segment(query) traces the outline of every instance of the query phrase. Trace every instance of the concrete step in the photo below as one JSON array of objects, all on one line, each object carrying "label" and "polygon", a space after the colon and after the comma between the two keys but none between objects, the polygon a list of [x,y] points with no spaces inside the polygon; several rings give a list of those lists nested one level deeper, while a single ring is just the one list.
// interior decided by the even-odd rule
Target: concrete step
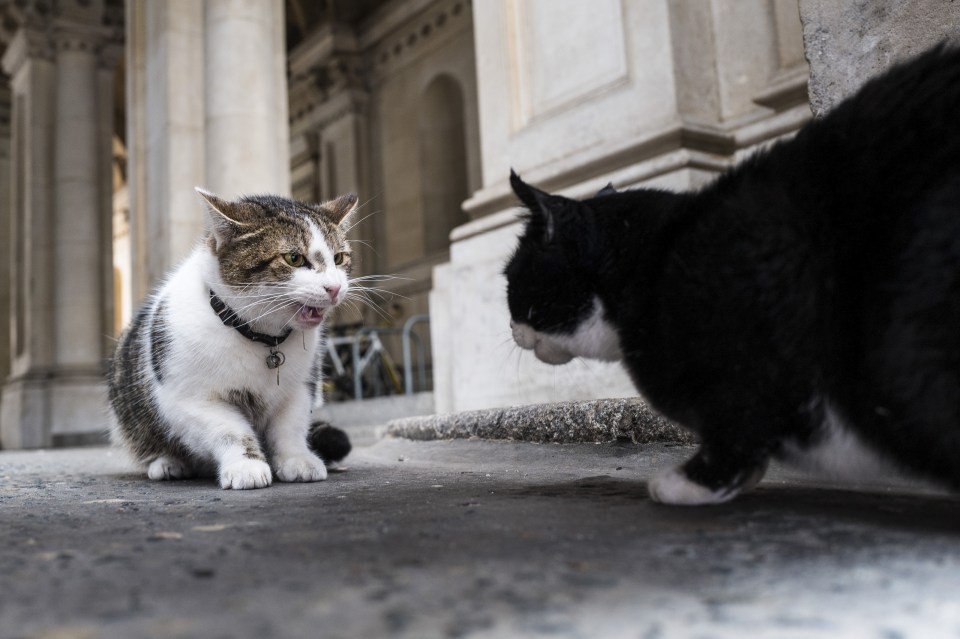
[{"label": "concrete step", "polygon": [[411,395],[396,395],[353,401],[329,403],[313,410],[313,419],[322,419],[347,432],[354,446],[364,446],[372,444],[382,437],[385,424],[391,420],[413,416],[425,416],[434,413],[434,397],[432,392],[424,392]]},{"label": "concrete step", "polygon": [[384,436],[417,440],[462,439],[472,438],[521,441],[541,443],[594,443],[627,440],[640,444],[661,442],[666,443],[693,444],[696,440],[689,432],[654,412],[640,398],[629,398],[555,403],[472,411],[451,414],[408,417],[393,419],[386,424]]}]

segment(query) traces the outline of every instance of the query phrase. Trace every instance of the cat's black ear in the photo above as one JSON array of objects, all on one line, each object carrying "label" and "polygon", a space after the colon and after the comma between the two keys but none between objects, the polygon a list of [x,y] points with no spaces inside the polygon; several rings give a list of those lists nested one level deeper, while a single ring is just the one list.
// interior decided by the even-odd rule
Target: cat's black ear
[{"label": "cat's black ear", "polygon": [[618,192],[611,182],[607,182],[609,183],[599,191],[598,191],[595,197],[598,197],[610,195],[618,193]]},{"label": "cat's black ear", "polygon": [[194,188],[208,205],[208,212],[211,223],[211,228],[218,248],[230,241],[244,224],[240,214],[241,212],[235,203],[229,201],[199,187]]},{"label": "cat's black ear", "polygon": [[335,223],[342,226],[348,222],[357,208],[358,202],[358,197],[354,192],[339,196],[333,200],[317,205],[318,210],[322,210],[323,213]]},{"label": "cat's black ear", "polygon": [[524,182],[515,171],[511,170],[510,183],[516,195],[531,213],[533,222],[544,225],[544,241],[548,243],[552,240],[555,234],[555,224],[554,215],[549,205],[549,201],[552,196]]}]

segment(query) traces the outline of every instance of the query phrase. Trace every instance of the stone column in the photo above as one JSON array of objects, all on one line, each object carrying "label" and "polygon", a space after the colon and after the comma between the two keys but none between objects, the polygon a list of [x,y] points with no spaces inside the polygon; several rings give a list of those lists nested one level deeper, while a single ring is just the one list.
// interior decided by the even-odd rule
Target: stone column
[{"label": "stone column", "polygon": [[103,298],[100,273],[100,252],[108,247],[101,246],[99,166],[97,162],[99,133],[96,34],[78,24],[60,28],[56,36],[56,87],[57,95],[54,175],[56,220],[54,229],[56,260],[57,320],[55,329],[57,362],[64,368],[82,369],[92,364],[99,368],[101,336],[104,332],[100,308]]},{"label": "stone column", "polygon": [[54,24],[53,39],[56,50],[56,84],[54,186],[55,222],[54,226],[55,318],[54,326],[55,366],[52,377],[50,416],[52,433],[60,442],[73,443],[104,426],[104,336],[114,332],[105,315],[104,256],[110,256],[111,244],[103,244],[103,225],[111,219],[111,210],[103,190],[102,172],[109,166],[101,139],[110,140],[113,122],[103,131],[100,91],[107,87],[101,86],[98,56],[107,32],[101,25],[102,8],[93,3],[83,3],[75,15],[61,17]]},{"label": "stone column", "polygon": [[134,306],[138,305],[169,269],[188,254],[204,227],[203,206],[193,187],[205,185],[203,3],[192,0],[128,0],[126,4],[126,47],[128,175],[130,214],[132,297]]},{"label": "stone column", "polygon": [[[10,374],[11,345],[10,332],[10,315],[7,311],[11,305],[10,258],[14,250],[12,229],[13,219],[10,214],[10,208],[13,203],[13,195],[11,191],[10,132],[10,87],[6,76],[0,73],[0,389],[5,384]],[[0,415],[3,414],[2,395],[0,395]],[[0,441],[0,448],[4,444]]]},{"label": "stone column", "polygon": [[12,248],[10,255],[10,377],[5,381],[0,409],[0,442],[4,448],[24,448],[48,445],[52,439],[49,411],[49,378],[55,363],[54,324],[58,316],[54,301],[54,226],[53,177],[56,71],[46,31],[26,22],[16,33],[8,46],[2,61],[4,72],[10,75],[12,108],[11,118],[10,237]]},{"label": "stone column", "polygon": [[127,0],[127,63],[129,180],[133,297],[135,307],[175,264],[191,251],[204,228],[205,214],[193,187],[200,186],[231,196],[260,192],[289,193],[290,183],[283,9],[282,0]]},{"label": "stone column", "polygon": [[[0,389],[9,376],[11,362],[10,315],[7,311],[11,305],[11,261],[9,257],[13,254],[14,246],[12,231],[12,219],[10,212],[12,203],[11,180],[11,138],[10,134],[11,94],[7,76],[0,74]],[[0,404],[0,414],[2,414],[2,404]]]},{"label": "stone column", "polygon": [[62,0],[58,3],[24,2],[19,5],[20,26],[3,57],[4,70],[12,76],[12,149],[10,165],[11,261],[11,364],[0,407],[0,438],[5,449],[81,443],[102,438],[105,431],[104,354],[112,328],[106,320],[110,290],[103,270],[110,257],[110,243],[103,240],[110,220],[110,184],[104,177],[110,161],[108,144],[112,131],[112,82],[106,82],[109,70],[102,68],[104,48],[121,16],[105,16],[104,0]]},{"label": "stone column", "polygon": [[289,146],[282,0],[207,0],[204,4],[205,25],[206,151],[206,187],[228,197],[252,193],[267,192],[290,194]]}]

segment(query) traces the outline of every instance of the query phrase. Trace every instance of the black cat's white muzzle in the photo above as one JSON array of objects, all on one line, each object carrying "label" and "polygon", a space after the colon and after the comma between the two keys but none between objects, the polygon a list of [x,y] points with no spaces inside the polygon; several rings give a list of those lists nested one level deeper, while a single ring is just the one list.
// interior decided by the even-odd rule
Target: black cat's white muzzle
[{"label": "black cat's white muzzle", "polygon": [[565,364],[573,359],[574,355],[552,340],[548,336],[538,332],[529,325],[511,321],[512,336],[517,345],[526,350],[533,350],[536,357],[542,362],[553,365]]}]

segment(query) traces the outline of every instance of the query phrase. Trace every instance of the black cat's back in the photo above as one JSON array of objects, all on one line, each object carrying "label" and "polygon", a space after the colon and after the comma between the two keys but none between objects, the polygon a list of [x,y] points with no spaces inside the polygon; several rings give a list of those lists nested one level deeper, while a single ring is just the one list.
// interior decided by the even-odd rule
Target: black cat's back
[{"label": "black cat's back", "polygon": [[[758,157],[757,177],[741,186],[742,190],[761,194],[767,184],[785,183],[797,191],[789,194],[791,205],[773,198],[769,205],[788,208],[788,218],[774,216],[782,228],[792,228],[808,244],[796,257],[796,281],[780,283],[809,300],[795,299],[787,314],[777,313],[774,321],[782,328],[800,322],[814,338],[800,340],[787,361],[791,370],[816,375],[811,415],[822,423],[838,419],[880,453],[915,471],[960,486],[960,267],[960,49],[937,48],[871,82],[824,119],[802,130],[795,141],[772,151],[766,168]],[[771,347],[790,339],[781,333]],[[787,171],[789,175],[770,175],[771,170]]]},{"label": "black cat's back", "polygon": [[[919,473],[960,485],[960,216],[960,50],[939,47],[867,84],[858,94],[787,142],[730,173],[704,194],[699,205],[718,219],[691,235],[721,241],[730,234],[723,261],[708,275],[718,299],[712,307],[716,316],[734,321],[729,328],[708,322],[712,334],[746,333],[748,337],[715,343],[716,369],[709,372],[748,382],[737,386],[786,403],[809,402],[810,410],[791,421],[783,405],[777,423],[794,441],[823,436],[824,427],[850,429],[881,454]],[[753,277],[723,277],[737,264],[754,269]],[[727,234],[719,227],[725,222],[739,228]],[[746,375],[735,370],[738,366],[757,368]],[[737,283],[748,288],[738,296]]]},{"label": "black cat's back", "polygon": [[834,172],[833,180],[821,175],[820,189],[834,188],[817,197],[830,217],[825,221],[837,236],[829,256],[834,264],[831,296],[835,341],[841,371],[832,388],[838,408],[851,427],[875,447],[916,471],[960,487],[960,220],[960,51],[941,46],[873,81],[810,131],[811,144],[825,147]]}]

